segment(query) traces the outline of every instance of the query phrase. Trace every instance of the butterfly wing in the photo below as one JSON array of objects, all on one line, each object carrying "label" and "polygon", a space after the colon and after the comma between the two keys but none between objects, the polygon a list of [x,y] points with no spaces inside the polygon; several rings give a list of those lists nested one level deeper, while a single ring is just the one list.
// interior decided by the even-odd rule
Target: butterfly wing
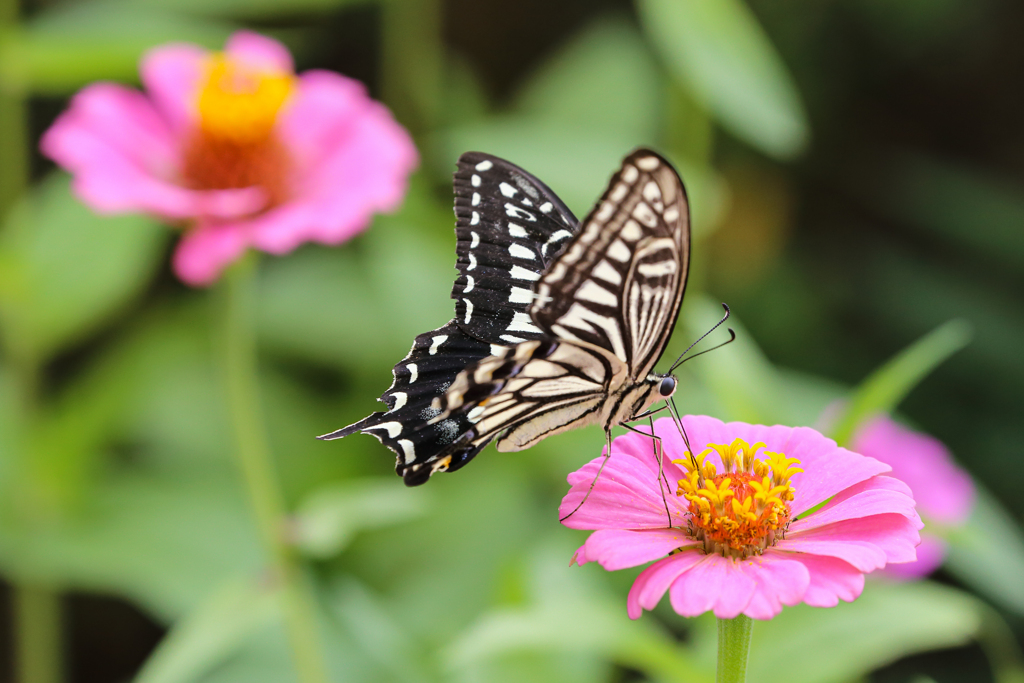
[{"label": "butterfly wing", "polygon": [[534,300],[534,287],[541,274],[578,230],[578,221],[564,204],[545,184],[514,164],[491,155],[471,151],[460,157],[454,178],[458,275],[450,295],[456,300],[456,320],[465,332],[483,341],[507,345],[540,338],[542,334],[530,318],[528,311]]},{"label": "butterfly wing", "polygon": [[682,182],[669,163],[651,151],[639,150],[628,156],[578,233],[541,276],[529,315],[548,341],[522,343],[509,351],[480,361],[461,372],[444,396],[444,411],[436,420],[464,414],[475,426],[464,438],[487,441],[501,433],[498,450],[517,450],[531,446],[549,435],[618,415],[617,405],[605,405],[619,388],[630,388],[650,372],[666,345],[679,310],[688,270],[689,242],[688,204]]},{"label": "butterfly wing", "polygon": [[417,336],[408,355],[393,368],[393,384],[379,399],[389,407],[319,439],[337,439],[360,431],[374,436],[397,454],[396,470],[409,486],[423,483],[438,469],[457,469],[470,460],[493,438],[457,441],[474,427],[465,413],[427,423],[441,411],[431,405],[466,367],[490,355],[506,353],[510,344],[541,337],[528,316],[535,282],[579,227],[575,217],[546,185],[514,164],[484,153],[467,153],[461,156],[454,176],[458,275],[451,292],[456,303],[456,317],[443,327]]},{"label": "butterfly wing", "polygon": [[628,366],[630,378],[635,382],[647,376],[663,352],[676,321],[687,279],[690,247],[689,206],[683,184],[674,168],[656,153],[641,148],[627,157],[608,185],[608,189],[584,221],[580,231],[537,282],[537,298],[529,313],[538,328],[555,338],[591,344],[611,352]]}]

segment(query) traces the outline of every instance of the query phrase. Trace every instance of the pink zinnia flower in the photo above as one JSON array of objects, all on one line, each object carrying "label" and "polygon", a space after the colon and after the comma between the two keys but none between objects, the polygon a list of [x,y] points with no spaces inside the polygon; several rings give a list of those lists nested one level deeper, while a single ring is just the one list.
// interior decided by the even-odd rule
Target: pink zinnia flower
[{"label": "pink zinnia flower", "polygon": [[[657,420],[654,432],[663,439],[665,453],[664,474],[659,488],[658,465],[651,439],[634,433],[614,439],[611,456],[587,501],[563,523],[573,528],[596,530],[574,556],[578,564],[595,561],[610,571],[658,560],[639,575],[628,596],[628,615],[634,619],[655,606],[667,590],[676,613],[693,617],[711,609],[719,619],[742,615],[769,620],[785,606],[801,602],[824,607],[856,599],[864,587],[864,574],[896,562],[913,562],[921,525],[908,486],[886,475],[890,466],[840,447],[811,428],[726,423],[705,416],[686,416],[683,423],[696,456],[691,457],[672,419]],[[567,477],[571,488],[559,507],[563,517],[576,508],[590,488],[603,459],[599,457]]]},{"label": "pink zinnia flower", "polygon": [[970,476],[955,463],[948,449],[938,440],[928,435],[910,430],[886,416],[879,416],[865,424],[853,438],[851,449],[884,462],[892,468],[891,475],[907,484],[917,503],[917,508],[927,524],[917,551],[917,561],[888,567],[885,572],[901,578],[918,578],[931,573],[942,564],[946,553],[946,543],[936,535],[928,533],[928,527],[954,527],[963,525],[970,515],[975,499],[975,488]]},{"label": "pink zinnia flower", "polygon": [[189,44],[169,44],[150,51],[141,62],[140,72],[146,93],[110,83],[96,83],[80,91],[41,140],[41,151],[74,174],[74,190],[84,202],[100,213],[143,212],[182,224],[187,229],[174,257],[175,271],[186,283],[208,285],[250,246],[280,255],[307,241],[338,244],[366,228],[373,213],[395,209],[405,193],[407,176],[419,161],[411,139],[383,105],[370,99],[361,83],[332,72],[312,70],[296,76],[290,54],[279,42],[244,30],[233,35],[222,53],[213,53]]}]

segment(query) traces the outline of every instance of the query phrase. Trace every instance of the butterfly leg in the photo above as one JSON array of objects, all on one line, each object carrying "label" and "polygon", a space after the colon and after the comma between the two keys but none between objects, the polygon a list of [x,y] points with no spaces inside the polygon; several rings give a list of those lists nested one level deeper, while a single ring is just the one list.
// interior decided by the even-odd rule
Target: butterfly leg
[{"label": "butterfly leg", "polygon": [[644,419],[656,414],[664,410],[669,409],[667,404],[656,409],[652,409],[630,418],[630,422]]},{"label": "butterfly leg", "polygon": [[558,521],[563,522],[577,512],[587,500],[593,491],[600,476],[611,455],[611,448],[612,442],[610,430],[606,432],[606,438],[607,446],[605,455],[597,473],[592,481],[590,486],[584,497],[576,507],[568,514]]},{"label": "butterfly leg", "polygon": [[643,436],[651,438],[653,442],[655,455],[659,468],[658,477],[659,485],[668,522],[668,527],[672,528],[671,514],[667,502],[666,490],[671,491],[671,486],[668,481],[663,469],[664,447],[663,442],[661,437],[654,433],[653,422],[649,417],[651,432],[647,433],[633,427],[626,423],[621,423],[622,427]]}]

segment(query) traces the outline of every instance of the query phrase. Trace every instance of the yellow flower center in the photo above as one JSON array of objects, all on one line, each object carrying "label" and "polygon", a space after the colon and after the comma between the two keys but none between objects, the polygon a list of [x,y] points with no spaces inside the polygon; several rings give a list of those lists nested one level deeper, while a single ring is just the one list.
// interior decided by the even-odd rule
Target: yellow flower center
[{"label": "yellow flower center", "polygon": [[233,189],[257,186],[267,193],[267,209],[284,201],[289,194],[288,179],[291,163],[288,152],[275,133],[275,127],[280,113],[295,91],[296,79],[291,73],[242,62],[218,52],[210,57],[205,65],[206,75],[198,93],[196,105],[199,116],[196,128],[187,139],[184,147],[182,174],[184,182],[188,187],[199,190]]},{"label": "yellow flower center", "polygon": [[278,114],[295,89],[295,79],[292,74],[242,63],[218,52],[207,63],[207,76],[198,96],[198,109],[202,130],[212,136],[238,142],[251,142],[263,139],[269,136],[276,122]]},{"label": "yellow flower center", "polygon": [[[797,459],[787,457],[782,453],[762,452],[766,459],[757,459],[758,452],[767,445],[759,442],[752,445],[737,437],[731,444],[711,444],[694,458],[687,451],[684,458],[672,461],[685,467],[686,476],[678,482],[677,494],[689,502],[689,532],[692,537],[703,542],[705,552],[740,558],[761,553],[782,538],[790,520],[790,504],[796,491],[789,482],[793,474],[804,471],[795,466],[800,464]],[[704,460],[712,450],[720,455],[724,472],[718,473],[714,464]]]}]

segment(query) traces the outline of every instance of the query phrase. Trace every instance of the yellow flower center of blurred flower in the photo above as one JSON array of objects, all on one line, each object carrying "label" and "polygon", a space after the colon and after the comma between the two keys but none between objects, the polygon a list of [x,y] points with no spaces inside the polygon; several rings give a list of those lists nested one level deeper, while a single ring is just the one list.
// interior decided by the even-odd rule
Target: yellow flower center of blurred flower
[{"label": "yellow flower center of blurred flower", "polygon": [[275,127],[281,112],[296,89],[296,78],[290,73],[241,61],[222,53],[215,53],[205,63],[205,77],[200,86],[196,101],[198,119],[196,127],[187,140],[184,150],[182,175],[188,187],[201,190],[230,189],[259,186],[268,194],[268,207],[281,203],[288,195],[287,179],[290,162],[289,154],[275,133]]},{"label": "yellow flower center of blurred flower", "polygon": [[[790,520],[790,503],[794,497],[795,490],[789,481],[793,474],[804,471],[795,466],[800,462],[781,453],[763,452],[767,459],[756,459],[757,454],[766,444],[758,442],[752,445],[737,437],[731,444],[711,444],[695,458],[687,451],[685,457],[672,462],[684,466],[687,475],[678,482],[677,494],[689,502],[689,534],[703,543],[705,552],[731,557],[742,558],[761,553],[782,538]],[[704,460],[712,450],[720,454],[724,472],[718,473],[714,464]]]}]

